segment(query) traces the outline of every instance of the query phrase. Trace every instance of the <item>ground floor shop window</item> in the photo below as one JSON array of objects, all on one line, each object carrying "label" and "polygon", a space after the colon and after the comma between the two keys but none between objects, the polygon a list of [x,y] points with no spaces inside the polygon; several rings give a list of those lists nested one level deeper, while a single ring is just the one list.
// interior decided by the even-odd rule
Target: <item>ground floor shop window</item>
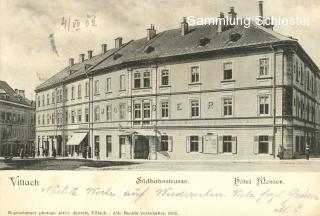
[{"label": "ground floor shop window", "polygon": [[106,155],[108,158],[111,154],[112,150],[112,136],[108,135],[107,137],[106,135]]},{"label": "ground floor shop window", "polygon": [[160,150],[163,151],[168,151],[168,136],[161,136],[161,146]]},{"label": "ground floor shop window", "polygon": [[226,153],[231,153],[232,151],[232,136],[223,136],[223,152]]},{"label": "ground floor shop window", "polygon": [[197,136],[190,136],[190,152],[198,152],[199,146],[199,137]]},{"label": "ground floor shop window", "polygon": [[100,150],[100,137],[99,136],[95,136],[94,138],[95,150],[94,148],[95,152],[95,156],[99,156]]},{"label": "ground floor shop window", "polygon": [[268,136],[259,136],[259,154],[267,154],[268,152],[269,141]]}]

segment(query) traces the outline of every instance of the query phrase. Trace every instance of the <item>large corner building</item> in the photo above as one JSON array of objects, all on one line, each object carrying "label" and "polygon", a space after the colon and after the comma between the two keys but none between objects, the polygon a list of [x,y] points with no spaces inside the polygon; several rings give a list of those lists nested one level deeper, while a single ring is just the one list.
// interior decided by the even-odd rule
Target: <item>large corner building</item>
[{"label": "large corner building", "polygon": [[[310,145],[312,153],[320,150],[320,75],[319,68],[295,39],[276,33],[271,26],[258,26],[251,22],[251,27],[219,25],[191,26],[183,19],[180,28],[157,33],[153,24],[148,30],[145,38],[122,43],[122,38],[115,38],[115,48],[107,49],[107,45],[103,43],[101,53],[93,55],[92,51],[88,51],[87,56],[80,54],[78,63],[71,58],[67,67],[37,87],[36,119],[36,148],[41,156],[49,156],[55,151],[59,156],[80,157],[95,157],[99,155],[101,159],[155,159],[159,160],[174,159],[251,159],[296,158],[303,154],[306,146]],[[232,7],[228,16],[235,18],[236,14]]]},{"label": "large corner building", "polygon": [[25,96],[25,91],[17,89],[13,90],[6,82],[0,80],[0,156],[19,156],[23,151],[23,155],[33,156],[32,155],[35,147],[34,143],[35,137],[35,105],[34,101],[28,100]]}]

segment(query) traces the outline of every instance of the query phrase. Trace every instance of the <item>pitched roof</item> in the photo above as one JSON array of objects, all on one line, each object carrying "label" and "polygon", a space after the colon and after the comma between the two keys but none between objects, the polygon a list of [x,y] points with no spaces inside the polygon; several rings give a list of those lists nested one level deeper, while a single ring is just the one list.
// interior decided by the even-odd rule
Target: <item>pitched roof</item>
[{"label": "pitched roof", "polygon": [[[37,87],[35,91],[40,90],[66,80],[78,77],[84,74],[84,64],[89,64],[93,65],[89,70],[90,73],[113,66],[128,62],[132,62],[141,60],[145,60],[196,53],[248,46],[273,43],[283,41],[296,41],[291,38],[284,36],[266,28],[259,26],[252,22],[248,29],[241,25],[237,25],[224,31],[219,34],[217,25],[190,26],[188,33],[183,36],[181,34],[181,29],[174,29],[165,31],[158,33],[155,37],[148,41],[146,37],[128,43],[118,49],[109,50],[106,54],[96,56],[91,59],[87,60],[80,64],[76,64],[70,69],[77,71],[71,75],[69,74],[69,66]],[[230,34],[237,34],[238,38],[234,41],[230,40]],[[199,41],[202,37],[207,42],[203,45],[199,45]]]},{"label": "pitched roof", "polygon": [[19,103],[25,105],[31,106],[35,104],[34,103],[26,98],[23,98],[18,94],[9,86],[7,82],[0,80],[0,99],[2,99],[13,102]]}]

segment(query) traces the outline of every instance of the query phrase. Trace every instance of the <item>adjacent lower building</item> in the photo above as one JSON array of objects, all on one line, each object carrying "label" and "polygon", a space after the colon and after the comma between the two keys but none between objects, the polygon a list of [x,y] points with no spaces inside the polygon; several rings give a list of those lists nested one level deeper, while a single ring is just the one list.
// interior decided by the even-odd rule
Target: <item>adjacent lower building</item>
[{"label": "adjacent lower building", "polygon": [[25,96],[25,91],[16,89],[14,90],[4,81],[0,81],[0,156],[33,156],[34,151],[35,147],[34,143],[35,139],[35,102],[28,100]]},{"label": "adjacent lower building", "polygon": [[[71,58],[67,67],[36,88],[37,100],[36,148],[40,156],[50,156],[53,152],[64,157],[99,157],[103,159],[150,159],[154,160],[183,159],[203,160],[220,159],[257,159],[296,158],[302,156],[307,145],[311,146],[311,152],[319,152],[320,146],[320,75],[319,68],[295,39],[276,33],[271,26],[258,26],[253,23],[249,28],[239,25],[223,25],[189,26],[184,17],[180,28],[157,33],[153,24],[148,30],[145,38],[122,43],[122,38],[115,38],[115,48],[107,49],[107,45],[103,43],[101,53],[96,55],[89,51],[86,59],[84,54],[80,54],[78,64]],[[235,8],[231,8],[228,16],[236,18]]]}]

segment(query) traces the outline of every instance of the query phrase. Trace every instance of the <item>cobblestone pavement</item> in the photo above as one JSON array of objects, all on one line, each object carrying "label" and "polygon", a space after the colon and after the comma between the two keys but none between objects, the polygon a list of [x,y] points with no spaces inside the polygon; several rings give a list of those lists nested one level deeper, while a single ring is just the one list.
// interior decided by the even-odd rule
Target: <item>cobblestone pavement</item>
[{"label": "cobblestone pavement", "polygon": [[132,160],[126,161],[100,161],[80,159],[71,159],[59,158],[55,159],[51,158],[47,159],[46,158],[36,159],[21,159],[15,158],[11,161],[5,161],[4,159],[0,159],[0,170],[103,170],[135,170],[158,171],[225,171],[229,172],[236,171],[261,171],[284,172],[320,172],[320,158],[312,158],[308,161],[304,159],[290,160],[270,160],[266,161],[252,160],[241,160],[236,161],[226,160],[200,161],[179,161],[175,160],[169,161]]}]

